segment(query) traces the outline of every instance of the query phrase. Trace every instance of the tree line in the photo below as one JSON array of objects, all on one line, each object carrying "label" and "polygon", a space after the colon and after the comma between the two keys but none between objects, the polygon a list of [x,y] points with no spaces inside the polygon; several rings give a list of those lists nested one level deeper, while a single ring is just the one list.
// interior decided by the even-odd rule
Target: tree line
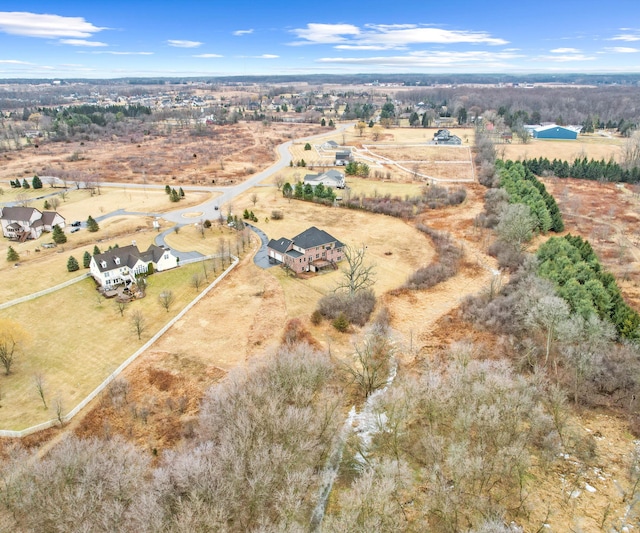
[{"label": "tree line", "polygon": [[552,238],[538,248],[537,257],[539,262],[538,273],[541,277],[551,280],[555,284],[558,294],[568,302],[572,310],[587,320],[591,314],[596,314],[599,318],[613,323],[620,337],[630,339],[640,338],[640,315],[625,302],[613,275],[605,270],[601,265],[589,242],[578,236],[567,235],[560,238]]},{"label": "tree line", "polygon": [[565,160],[555,159],[551,161],[547,158],[539,157],[541,158],[526,159],[522,161],[522,165],[531,172],[536,175],[540,176],[551,174],[559,178],[574,178],[598,181],[636,183],[640,181],[640,167],[636,166],[629,168],[625,168],[621,165],[612,159],[605,161],[604,159],[598,160],[592,159],[588,160],[587,157],[577,158],[571,163]]},{"label": "tree line", "polygon": [[528,206],[536,222],[534,229],[544,233],[550,230],[556,232],[564,231],[564,226],[560,212],[555,199],[546,190],[545,186],[522,163],[509,161],[497,161],[496,166],[499,176],[499,183],[501,188],[505,189],[509,196],[509,203],[520,203]]}]

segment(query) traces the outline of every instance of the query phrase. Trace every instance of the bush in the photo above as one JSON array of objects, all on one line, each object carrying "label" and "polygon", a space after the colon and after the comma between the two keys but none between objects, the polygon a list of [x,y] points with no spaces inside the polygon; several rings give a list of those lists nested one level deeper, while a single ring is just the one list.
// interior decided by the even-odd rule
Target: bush
[{"label": "bush", "polygon": [[488,250],[488,254],[497,259],[499,267],[507,270],[514,271],[518,269],[523,263],[525,256],[525,254],[516,249],[513,245],[508,244],[503,241],[498,239],[489,246]]},{"label": "bush", "polygon": [[376,301],[375,294],[370,288],[366,290],[362,290],[352,295],[345,293],[332,293],[325,296],[318,301],[318,311],[324,317],[330,320],[334,320],[341,314],[345,315],[349,323],[361,326],[365,325],[374,309]]},{"label": "bush", "polygon": [[273,210],[271,214],[271,218],[274,220],[281,220],[284,218],[284,214],[283,211],[279,210]]},{"label": "bush", "polygon": [[337,330],[341,332],[346,332],[350,325],[349,321],[344,312],[340,312],[339,314],[332,322],[333,327]]},{"label": "bush", "polygon": [[315,309],[311,315],[310,319],[312,324],[317,326],[318,325],[322,322],[323,318],[323,317],[319,310]]},{"label": "bush", "polygon": [[301,343],[305,343],[313,347],[319,348],[319,344],[311,334],[303,325],[300,319],[295,318],[290,320],[286,323],[281,342],[284,345],[292,345]]}]

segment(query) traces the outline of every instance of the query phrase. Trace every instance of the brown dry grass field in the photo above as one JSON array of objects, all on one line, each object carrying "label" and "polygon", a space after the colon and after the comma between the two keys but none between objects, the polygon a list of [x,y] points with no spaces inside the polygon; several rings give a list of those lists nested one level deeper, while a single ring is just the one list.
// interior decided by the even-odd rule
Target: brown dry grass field
[{"label": "brown dry grass field", "polygon": [[604,137],[596,135],[579,135],[577,140],[554,140],[532,139],[526,144],[519,143],[496,145],[497,151],[500,157],[505,159],[518,160],[533,158],[546,157],[551,160],[558,159],[572,161],[577,158],[600,159],[608,160],[612,157],[619,162],[621,155],[621,148],[625,141],[619,137]]},{"label": "brown dry grass field", "polygon": [[[144,421],[138,412],[116,410],[105,394],[67,428],[82,436],[121,434],[152,452],[178,445],[182,436],[192,430],[200,396],[211,385],[219,381],[232,367],[249,363],[278,344],[287,318],[300,318],[318,342],[336,358],[346,357],[352,350],[352,334],[339,333],[325,322],[315,327],[308,319],[319,298],[332,289],[341,273],[333,271],[312,276],[289,277],[278,266],[264,271],[254,265],[249,252],[237,269],[123,374],[131,385],[133,402],[146,413]],[[399,357],[404,368],[436,362],[453,340],[474,340],[495,357],[502,352],[492,336],[471,328],[461,320],[456,308],[465,296],[486,289],[496,262],[485,253],[492,236],[474,227],[473,220],[482,209],[483,186],[467,184],[468,198],[462,206],[430,211],[420,219],[436,229],[449,232],[465,250],[464,266],[455,277],[427,291],[395,291],[412,271],[436,258],[430,241],[409,224],[393,218],[285,199],[273,186],[257,186],[234,201],[233,213],[253,210],[268,237],[291,237],[314,224],[347,244],[368,246],[367,255],[376,266],[378,280],[375,288],[391,315],[391,325],[399,336]],[[537,530],[544,519],[552,523],[553,530],[597,530],[607,508],[613,517],[624,511],[614,480],[624,478],[624,465],[635,446],[624,421],[606,413],[576,414],[570,422],[577,428],[597,435],[598,470],[588,471],[570,461],[545,476],[535,465],[528,483],[531,511],[524,530]],[[636,230],[640,212],[639,198],[633,188],[573,180],[546,179],[545,184],[558,200],[569,231],[591,239],[604,264],[622,278],[623,293],[637,309],[640,304],[639,276],[640,238]],[[75,286],[80,293],[62,306],[41,308],[50,316],[65,316],[57,331],[47,331],[47,339],[75,342],[73,356],[78,358],[78,375],[90,374],[86,357],[99,341],[88,332],[74,334],[65,317],[83,316],[76,308],[88,307],[110,327],[124,329],[123,322],[107,302],[100,307],[93,299],[90,280]],[[353,193],[401,195],[417,193],[422,185],[395,171],[390,180],[348,178]],[[215,225],[202,236],[193,225],[166,239],[179,250],[200,249],[205,253],[217,251],[220,238],[232,240],[232,233]],[[541,147],[540,156],[566,158],[583,147],[578,144],[536,141],[526,145],[504,145],[505,153]],[[378,144],[422,143],[432,138],[434,130],[391,128],[382,134]],[[150,241],[154,234],[144,221],[119,217],[111,222],[108,231],[123,231],[122,239],[138,225],[145,226],[135,235],[138,243]],[[34,417],[44,412],[32,384],[32,368],[21,377],[25,382],[21,390]],[[568,484],[592,484],[598,491],[568,502],[562,479]],[[361,139],[356,130],[346,132],[343,141],[356,147],[372,143],[367,129]],[[311,169],[289,168],[279,173],[290,182],[299,180]],[[150,316],[162,318],[158,301],[150,296],[135,304],[148,305]],[[123,329],[108,342],[136,344],[130,332]],[[26,276],[20,268],[1,270],[2,281],[10,272],[15,283]],[[617,144],[592,141],[594,148],[616,152]],[[284,220],[272,220],[273,209],[284,212]],[[108,363],[99,359],[93,363],[106,372]],[[67,263],[65,252],[55,268]],[[54,261],[54,252],[39,261]],[[333,139],[342,144],[342,136],[336,133]],[[453,129],[462,139],[466,133]],[[58,368],[61,377],[69,370]],[[474,132],[468,131],[469,145]],[[255,206],[250,196],[257,194]],[[6,408],[4,392],[1,405]]]},{"label": "brown dry grass field", "polygon": [[190,184],[223,184],[236,182],[271,162],[275,161],[275,147],[286,140],[321,132],[320,126],[311,124],[293,124],[273,123],[265,126],[260,122],[244,122],[223,127],[209,126],[208,136],[193,136],[193,130],[172,125],[157,126],[158,131],[135,141],[129,138],[113,138],[107,141],[89,141],[41,144],[38,148],[31,146],[19,151],[3,154],[0,180],[30,178],[35,174],[42,174],[49,169],[84,175],[95,175],[101,182],[149,183],[177,185]]}]

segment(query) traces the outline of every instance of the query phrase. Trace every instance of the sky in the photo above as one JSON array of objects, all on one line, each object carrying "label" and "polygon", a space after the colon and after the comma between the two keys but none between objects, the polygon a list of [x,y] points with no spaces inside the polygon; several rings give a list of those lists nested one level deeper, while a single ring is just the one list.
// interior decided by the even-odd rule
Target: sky
[{"label": "sky", "polygon": [[72,78],[165,77],[289,74],[420,73],[640,73],[640,0],[530,0],[428,0],[392,2],[354,0],[346,2],[216,0],[96,1],[24,1],[1,0],[0,5],[0,78]]}]

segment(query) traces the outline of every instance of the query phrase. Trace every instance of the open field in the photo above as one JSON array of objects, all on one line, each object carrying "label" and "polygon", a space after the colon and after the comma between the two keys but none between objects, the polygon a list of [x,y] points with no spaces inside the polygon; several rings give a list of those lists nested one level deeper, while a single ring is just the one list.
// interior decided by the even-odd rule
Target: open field
[{"label": "open field", "polygon": [[615,161],[620,161],[621,153],[621,148],[625,140],[619,137],[605,137],[593,135],[579,135],[577,140],[554,140],[532,139],[526,144],[517,143],[496,145],[498,156],[505,159],[519,160],[523,159],[545,157],[550,160],[557,159],[572,161],[577,158],[600,159],[608,160],[613,157]]},{"label": "open field", "polygon": [[125,138],[114,137],[107,141],[91,141],[47,143],[3,154],[0,180],[31,178],[34,174],[67,176],[69,183],[83,182],[90,178],[94,182],[109,182],[169,184],[173,186],[188,184],[222,184],[233,183],[265,167],[275,160],[275,146],[289,139],[321,132],[320,126],[311,124],[291,124],[275,123],[268,125],[258,122],[244,122],[223,127],[209,126],[202,132],[192,128],[182,128],[168,123],[155,125],[157,129],[148,135]]},{"label": "open field", "polygon": [[[0,427],[7,429],[21,429],[55,417],[54,401],[60,399],[65,412],[70,410],[86,396],[130,355],[198,293],[190,284],[191,275],[202,270],[200,263],[156,274],[148,278],[147,296],[128,305],[122,317],[113,301],[98,296],[93,279],[88,279],[59,291],[0,311],[0,316],[25,324],[37,324],[29,328],[30,338],[24,353],[18,356],[9,376],[1,376],[2,400],[0,414]],[[147,327],[139,341],[132,329],[131,316],[134,311],[142,311]],[[176,298],[168,314],[158,301],[158,294],[164,290],[171,290]],[[45,410],[36,392],[34,375],[43,376],[48,409]]]}]

